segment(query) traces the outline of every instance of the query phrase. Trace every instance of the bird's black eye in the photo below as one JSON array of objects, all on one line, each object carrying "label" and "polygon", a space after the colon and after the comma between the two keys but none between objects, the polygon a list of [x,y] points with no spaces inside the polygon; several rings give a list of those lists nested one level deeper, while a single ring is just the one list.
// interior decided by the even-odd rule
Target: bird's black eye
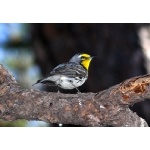
[{"label": "bird's black eye", "polygon": [[81,56],[81,59],[84,60],[86,58],[83,56]]}]

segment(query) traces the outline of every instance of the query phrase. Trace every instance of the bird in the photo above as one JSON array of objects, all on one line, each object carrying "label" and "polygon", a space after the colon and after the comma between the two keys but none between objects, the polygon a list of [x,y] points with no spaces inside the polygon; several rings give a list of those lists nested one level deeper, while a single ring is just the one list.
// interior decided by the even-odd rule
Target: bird
[{"label": "bird", "polygon": [[[53,69],[48,75],[48,76],[42,79],[40,79],[35,83],[33,85],[40,83],[45,84],[51,86],[56,86],[61,88],[64,89],[68,90],[75,89],[80,93],[78,87],[84,84],[84,83],[88,78],[89,64],[90,66],[91,60],[96,56],[92,56],[88,54],[84,53],[77,53],[79,54],[75,54],[69,61],[70,62],[60,64]],[[58,91],[59,93],[59,90]]]}]

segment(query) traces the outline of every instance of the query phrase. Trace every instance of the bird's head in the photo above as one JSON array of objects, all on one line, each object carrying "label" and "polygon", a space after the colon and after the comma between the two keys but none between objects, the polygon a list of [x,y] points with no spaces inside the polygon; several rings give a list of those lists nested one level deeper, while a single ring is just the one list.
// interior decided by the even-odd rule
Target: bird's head
[{"label": "bird's head", "polygon": [[83,53],[79,53],[81,54],[77,54],[72,57],[69,62],[72,62],[80,64],[87,70],[88,70],[91,60],[96,56],[90,56],[89,54]]}]

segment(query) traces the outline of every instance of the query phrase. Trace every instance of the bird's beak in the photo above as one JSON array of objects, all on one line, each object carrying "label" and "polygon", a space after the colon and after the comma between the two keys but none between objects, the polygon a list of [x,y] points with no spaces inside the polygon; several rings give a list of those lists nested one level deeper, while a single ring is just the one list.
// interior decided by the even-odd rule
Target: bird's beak
[{"label": "bird's beak", "polygon": [[91,56],[90,58],[92,59],[98,56]]}]

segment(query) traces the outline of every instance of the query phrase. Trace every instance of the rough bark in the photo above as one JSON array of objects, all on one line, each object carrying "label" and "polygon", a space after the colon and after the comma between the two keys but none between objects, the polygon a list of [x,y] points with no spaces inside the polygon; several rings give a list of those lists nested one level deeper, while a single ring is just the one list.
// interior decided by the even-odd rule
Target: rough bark
[{"label": "rough bark", "polygon": [[136,113],[132,112],[129,108],[129,106],[141,101],[145,99],[150,97],[149,91],[150,75],[146,75],[132,78],[127,80],[108,89],[97,93],[88,93],[70,94],[66,94],[50,92],[44,92],[36,90],[30,89],[24,89],[18,84],[13,76],[0,64],[0,118],[8,121],[17,120],[15,119],[40,120],[47,121],[53,123],[71,124],[75,125],[90,126],[132,126],[141,127],[148,126],[144,119],[140,118]]}]

